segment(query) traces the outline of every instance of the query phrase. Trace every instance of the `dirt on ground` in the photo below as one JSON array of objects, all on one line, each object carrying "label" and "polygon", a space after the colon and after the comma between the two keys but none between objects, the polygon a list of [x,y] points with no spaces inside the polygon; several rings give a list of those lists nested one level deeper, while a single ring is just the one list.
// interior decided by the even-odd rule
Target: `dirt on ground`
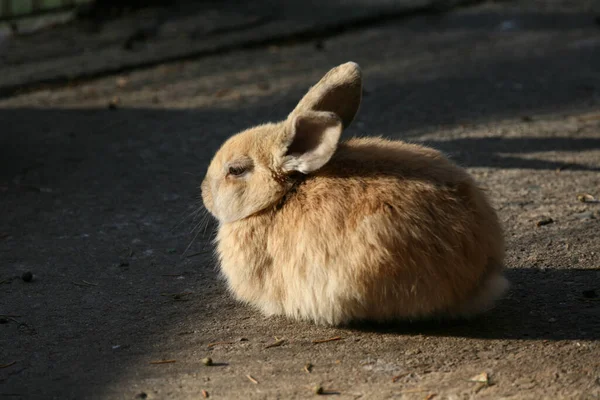
[{"label": "dirt on ground", "polygon": [[[488,2],[442,14],[390,20],[299,43],[232,51],[36,91],[0,98],[0,398],[15,399],[302,399],[324,395],[336,399],[600,399],[600,39],[600,26],[588,3],[554,2]],[[378,135],[434,146],[468,169],[487,190],[505,228],[507,243],[507,276],[513,286],[491,312],[467,322],[402,322],[384,325],[360,324],[330,329],[280,318],[268,318],[230,299],[212,253],[215,224],[202,211],[198,188],[211,156],[226,137],[253,124],[284,118],[305,91],[328,69],[349,59],[362,65],[366,92],[360,114],[346,135]]]}]

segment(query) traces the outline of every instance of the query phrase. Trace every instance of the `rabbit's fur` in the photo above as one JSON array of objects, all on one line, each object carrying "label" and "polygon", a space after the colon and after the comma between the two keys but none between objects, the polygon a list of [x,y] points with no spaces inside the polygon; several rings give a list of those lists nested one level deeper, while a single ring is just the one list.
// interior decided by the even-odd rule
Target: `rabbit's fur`
[{"label": "rabbit's fur", "polygon": [[341,132],[352,120],[360,104],[362,88],[360,68],[351,62],[334,68],[310,90],[285,121],[258,126],[231,137],[214,156],[202,185],[204,205],[219,222],[217,249],[221,268],[230,289],[236,298],[255,306],[268,315],[282,314],[294,318],[335,325],[361,319],[378,320],[469,316],[488,310],[509,284],[502,275],[504,251],[503,234],[495,212],[470,175],[435,150],[423,146],[378,138],[356,138],[338,143]]}]

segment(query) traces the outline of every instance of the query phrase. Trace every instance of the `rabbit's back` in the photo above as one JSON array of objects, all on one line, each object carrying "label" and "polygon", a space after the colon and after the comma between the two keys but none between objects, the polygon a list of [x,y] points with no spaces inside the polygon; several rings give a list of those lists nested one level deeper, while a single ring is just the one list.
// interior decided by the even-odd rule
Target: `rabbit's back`
[{"label": "rabbit's back", "polygon": [[352,231],[373,225],[373,234],[380,230],[390,234],[384,238],[392,244],[412,243],[428,250],[428,256],[445,253],[443,245],[453,243],[448,249],[474,247],[481,249],[492,257],[503,258],[503,244],[502,233],[496,214],[485,195],[468,173],[448,160],[436,150],[418,145],[375,138],[351,139],[341,145],[333,159],[317,173],[300,181],[296,188],[284,201],[275,219],[284,227],[289,220],[305,229],[315,229],[323,235],[339,236],[354,235]]}]

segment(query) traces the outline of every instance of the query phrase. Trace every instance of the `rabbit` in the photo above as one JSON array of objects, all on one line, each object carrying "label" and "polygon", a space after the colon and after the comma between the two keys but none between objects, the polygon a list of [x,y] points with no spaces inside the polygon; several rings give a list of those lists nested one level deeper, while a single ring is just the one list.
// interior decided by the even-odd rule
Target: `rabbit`
[{"label": "rabbit", "polygon": [[201,185],[203,204],[218,222],[216,249],[221,271],[234,297],[257,308],[267,316],[280,315],[321,325],[337,326],[364,320],[378,322],[435,318],[466,318],[488,311],[509,286],[503,274],[504,244],[503,233],[496,214],[485,195],[467,172],[432,148],[375,137],[353,138],[340,142],[341,133],[352,121],[360,106],[362,94],[362,73],[357,63],[349,62],[332,69],[304,96],[285,121],[260,125],[230,137],[215,154]]}]

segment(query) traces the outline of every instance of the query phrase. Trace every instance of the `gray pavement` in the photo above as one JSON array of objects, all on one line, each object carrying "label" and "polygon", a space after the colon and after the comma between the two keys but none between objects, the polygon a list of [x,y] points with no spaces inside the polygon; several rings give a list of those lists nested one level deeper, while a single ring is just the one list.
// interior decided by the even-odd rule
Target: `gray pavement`
[{"label": "gray pavement", "polygon": [[476,2],[471,0],[330,0],[325,2],[293,0],[282,2],[267,0],[243,1],[198,1],[181,0],[165,3],[169,6],[144,8],[123,14],[118,18],[107,19],[97,14],[32,35],[0,35],[0,66],[4,72],[0,77],[0,94],[5,96],[26,88],[35,88],[45,84],[66,83],[75,80],[106,75],[159,64],[163,62],[194,58],[237,50],[293,41],[304,41],[342,32],[348,29],[412,15],[438,13]]},{"label": "gray pavement", "polygon": [[[6,92],[0,103],[0,386],[1,398],[42,399],[199,399],[205,390],[212,399],[314,398],[313,387],[319,383],[336,399],[448,399],[545,398],[592,399],[600,397],[600,205],[577,200],[580,194],[600,198],[600,34],[594,2],[485,2],[445,13],[392,18],[294,43],[269,44],[137,69],[62,86],[42,87],[24,93]],[[361,112],[347,135],[376,135],[431,144],[464,165],[490,193],[506,230],[508,275],[513,288],[493,312],[465,323],[408,323],[327,328],[275,318],[267,319],[229,298],[211,253],[212,221],[198,217],[200,180],[213,152],[227,136],[253,124],[284,117],[306,89],[331,67],[347,60],[357,61],[364,70],[365,96]],[[2,85],[20,80],[11,72],[2,77]],[[343,340],[317,344],[312,341],[338,336]],[[32,283],[20,279],[26,270],[35,274]],[[217,364],[208,368],[200,361],[209,355]],[[470,380],[485,371],[488,384]],[[265,348],[281,338],[282,346]]]}]

